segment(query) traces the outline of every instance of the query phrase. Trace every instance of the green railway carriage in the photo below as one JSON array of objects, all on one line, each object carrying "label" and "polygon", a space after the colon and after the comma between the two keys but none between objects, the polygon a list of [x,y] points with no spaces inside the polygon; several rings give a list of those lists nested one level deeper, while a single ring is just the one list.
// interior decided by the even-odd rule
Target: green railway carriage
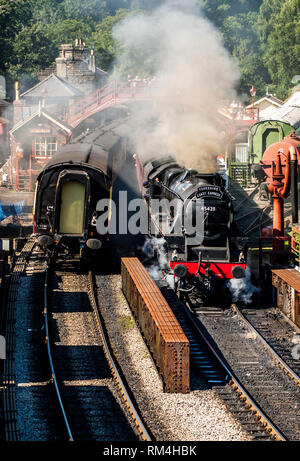
[{"label": "green railway carriage", "polygon": [[260,121],[252,125],[249,131],[249,163],[259,163],[262,158],[263,154],[268,147],[273,143],[281,141],[284,137],[289,135],[294,128],[288,123],[282,121],[274,120],[266,120],[264,121]]}]

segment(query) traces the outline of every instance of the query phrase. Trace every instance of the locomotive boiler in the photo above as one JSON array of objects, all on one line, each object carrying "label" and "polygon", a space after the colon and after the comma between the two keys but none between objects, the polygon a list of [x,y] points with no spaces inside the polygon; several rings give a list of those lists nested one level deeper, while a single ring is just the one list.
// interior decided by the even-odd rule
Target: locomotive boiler
[{"label": "locomotive boiler", "polygon": [[[176,282],[176,288],[182,294],[192,292],[196,287],[205,299],[219,298],[226,289],[226,282],[233,278],[244,278],[246,273],[247,239],[239,234],[235,223],[232,202],[232,198],[225,187],[224,179],[219,173],[206,174],[180,166],[172,157],[150,160],[144,163],[136,156],[137,173],[140,189],[147,203],[149,212],[149,236],[163,237],[165,244],[164,250],[167,257],[170,272],[174,275]],[[177,224],[179,217],[181,226]],[[184,215],[178,216],[178,211]],[[157,206],[162,203],[166,205]]]}]

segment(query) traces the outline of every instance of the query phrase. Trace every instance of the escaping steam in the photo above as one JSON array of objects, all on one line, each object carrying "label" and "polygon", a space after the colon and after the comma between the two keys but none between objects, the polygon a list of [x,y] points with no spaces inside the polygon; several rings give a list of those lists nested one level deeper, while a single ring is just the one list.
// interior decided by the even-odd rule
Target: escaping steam
[{"label": "escaping steam", "polygon": [[[146,261],[151,261],[151,265],[146,265],[147,270],[152,278],[158,283],[167,277],[166,276],[164,271],[168,268],[168,263],[167,254],[165,248],[165,244],[166,242],[164,238],[160,238],[152,237],[153,238],[146,237],[144,244],[142,248],[142,251],[146,257]],[[155,262],[152,261],[155,257]]]},{"label": "escaping steam", "polygon": [[259,292],[259,288],[252,284],[251,279],[251,271],[247,266],[246,273],[246,277],[237,279],[238,278],[229,279],[228,286],[232,295],[232,302],[241,302],[245,304],[249,304],[251,302],[253,294]]},{"label": "escaping steam", "polygon": [[216,168],[216,156],[224,151],[224,141],[220,138],[221,122],[218,113],[225,101],[237,98],[234,88],[239,76],[238,70],[223,45],[221,35],[203,15],[194,13],[190,1],[183,0],[170,2],[148,14],[139,14],[128,17],[116,26],[114,33],[116,39],[121,45],[121,52],[116,67],[124,76],[136,71],[140,78],[154,76],[148,85],[152,101],[133,110],[133,125],[129,134],[137,153],[144,159],[169,154],[173,155],[179,163],[189,168],[194,168],[202,172],[214,172]]}]

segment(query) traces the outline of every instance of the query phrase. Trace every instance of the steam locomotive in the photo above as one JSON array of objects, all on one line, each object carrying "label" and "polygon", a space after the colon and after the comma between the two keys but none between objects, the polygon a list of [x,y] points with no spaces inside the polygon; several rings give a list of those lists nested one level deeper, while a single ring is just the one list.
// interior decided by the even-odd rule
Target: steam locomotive
[{"label": "steam locomotive", "polygon": [[176,288],[180,294],[191,292],[196,287],[204,299],[214,299],[217,292],[219,297],[228,280],[234,278],[243,278],[246,274],[247,238],[240,235],[234,221],[232,198],[225,187],[225,181],[219,173],[205,174],[182,167],[171,157],[150,160],[143,164],[136,155],[136,164],[139,187],[147,203],[150,223],[148,231],[149,236],[164,237],[165,246],[164,250],[169,264],[169,271],[175,276]]}]

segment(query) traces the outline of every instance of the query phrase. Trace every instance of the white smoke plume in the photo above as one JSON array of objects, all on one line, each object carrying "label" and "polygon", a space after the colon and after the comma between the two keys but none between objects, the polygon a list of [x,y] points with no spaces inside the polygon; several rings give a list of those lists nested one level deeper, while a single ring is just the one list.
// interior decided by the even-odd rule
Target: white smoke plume
[{"label": "white smoke plume", "polygon": [[166,252],[164,246],[165,242],[166,242],[164,238],[160,238],[152,237],[153,238],[146,237],[142,250],[148,260],[152,260],[154,258],[158,258],[155,262],[150,265],[146,267],[150,275],[154,280],[158,282],[165,278],[164,270],[168,268],[168,261]]},{"label": "white smoke plume", "polygon": [[214,172],[216,168],[216,156],[224,151],[224,143],[219,134],[223,129],[218,112],[226,100],[236,99],[235,86],[239,77],[239,72],[223,45],[221,35],[203,15],[193,12],[193,0],[170,1],[148,14],[140,14],[128,17],[114,28],[114,36],[121,45],[121,52],[116,67],[127,76],[126,69],[132,68],[144,69],[144,76],[155,75],[150,84],[151,102],[137,109],[134,114],[134,123],[130,135],[137,153],[144,159],[170,154],[176,158],[177,162],[188,168],[194,168],[202,172]]},{"label": "white smoke plume", "polygon": [[251,271],[247,266],[245,278],[238,278],[240,279],[234,278],[229,280],[228,286],[232,295],[232,302],[242,302],[245,304],[249,304],[252,300],[253,294],[259,292],[259,288],[252,284],[251,279]]}]

